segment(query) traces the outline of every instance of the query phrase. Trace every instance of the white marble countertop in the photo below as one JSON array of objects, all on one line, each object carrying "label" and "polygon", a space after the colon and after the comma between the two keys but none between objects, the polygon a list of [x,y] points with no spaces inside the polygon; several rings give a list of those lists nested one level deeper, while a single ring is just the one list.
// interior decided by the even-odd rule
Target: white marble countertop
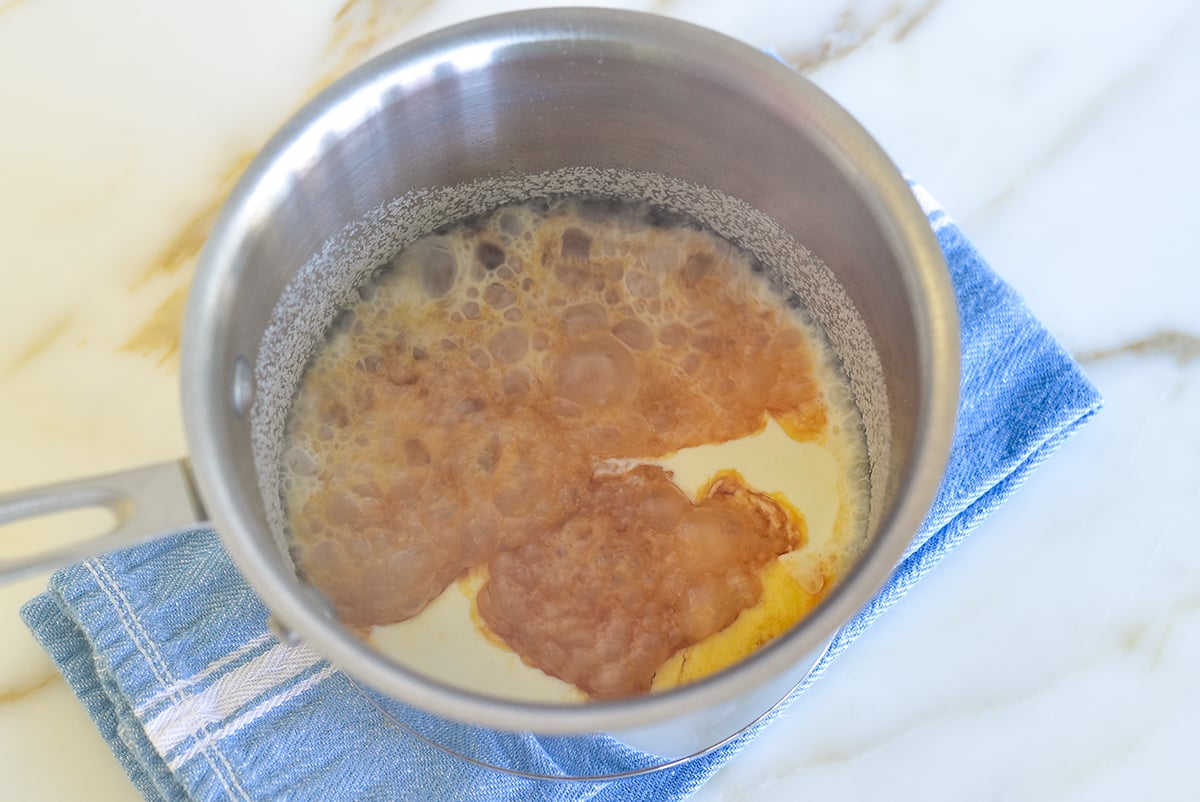
[{"label": "white marble countertop", "polygon": [[[1195,502],[1200,495],[1200,277],[1193,243],[1200,171],[1200,2],[1157,0],[1099,6],[1077,0],[824,0],[819,2],[660,0],[623,4],[698,21],[784,55],[859,117],[905,170],[926,185],[1085,367],[1107,397],[1107,407],[904,601],[875,624],[804,699],[694,797],[698,800],[868,799],[975,800],[1196,799],[1193,765],[1200,739],[1200,541]],[[523,4],[461,0],[160,3],[153,0],[0,0],[0,490],[114,469],[184,454],[178,408],[176,339],[183,295],[211,214],[249,156],[313,92],[375,51],[451,21]],[[0,797],[25,800],[136,799],[136,793],[64,683],[16,617],[18,606],[45,586],[43,576],[0,588]],[[86,524],[78,520],[5,531],[0,553],[9,556]]]}]

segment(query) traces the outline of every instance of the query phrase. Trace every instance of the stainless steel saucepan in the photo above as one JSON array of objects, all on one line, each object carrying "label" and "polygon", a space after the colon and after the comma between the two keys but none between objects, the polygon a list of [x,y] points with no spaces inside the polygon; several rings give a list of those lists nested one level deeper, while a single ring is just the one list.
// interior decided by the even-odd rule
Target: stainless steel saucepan
[{"label": "stainless steel saucepan", "polygon": [[[370,61],[321,94],[283,127],[252,163],[224,207],[203,250],[190,296],[183,341],[181,393],[190,453],[189,460],[0,497],[0,523],[81,506],[107,506],[118,517],[118,530],[94,542],[0,567],[9,576],[43,569],[195,522],[211,520],[245,577],[270,607],[283,638],[302,640],[349,674],[391,697],[444,716],[492,727],[558,733],[708,723],[707,740],[736,731],[782,696],[836,631],[881,588],[930,507],[945,467],[958,403],[959,342],[955,304],[943,257],[910,188],[880,148],[846,112],[795,71],[745,44],[689,24],[647,14],[562,8],[483,18],[422,37]],[[801,297],[839,353],[866,427],[871,472],[870,545],[855,568],[806,620],[744,661],[702,682],[642,698],[570,705],[517,702],[452,687],[396,664],[341,626],[317,593],[297,578],[284,543],[277,486],[282,423],[299,371],[342,301],[387,251],[439,225],[508,200],[551,191],[640,195],[695,216],[762,258],[779,286]]]}]

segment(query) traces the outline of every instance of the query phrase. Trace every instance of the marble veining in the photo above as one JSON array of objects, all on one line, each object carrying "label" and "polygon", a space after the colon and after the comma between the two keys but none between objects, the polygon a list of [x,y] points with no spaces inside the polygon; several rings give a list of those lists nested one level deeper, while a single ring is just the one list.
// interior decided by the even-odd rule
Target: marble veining
[{"label": "marble veining", "polygon": [[49,321],[40,332],[30,339],[25,347],[15,355],[3,371],[3,375],[7,376],[18,370],[25,364],[37,358],[39,354],[49,348],[61,337],[66,333],[72,322],[72,314],[64,313]]},{"label": "marble veining", "polygon": [[818,44],[801,50],[788,51],[783,58],[803,73],[811,73],[823,66],[844,58],[874,38],[887,33],[892,43],[901,43],[932,12],[942,0],[927,0],[919,4],[896,2],[881,8],[873,9],[866,16],[853,5],[841,11],[832,30],[822,36]]},{"label": "marble veining", "polygon": [[63,681],[56,671],[41,676],[32,683],[0,692],[0,704],[18,701],[27,697],[46,687],[56,681]]},{"label": "marble veining", "polygon": [[[184,222],[162,250],[130,284],[130,290],[135,291],[155,277],[182,274],[178,284],[122,346],[124,350],[145,356],[159,355],[158,364],[176,366],[187,291],[198,254],[224,201],[257,151],[249,151],[237,156],[217,181],[217,188],[210,199]],[[332,65],[304,91],[302,100],[307,101],[339,77],[373,54],[381,41],[396,34],[406,24],[433,5],[434,0],[397,4],[374,0],[347,0],[332,17],[330,38],[324,53]],[[49,343],[39,339],[37,344],[44,348]]]},{"label": "marble veining", "polygon": [[1170,329],[1164,329],[1142,337],[1107,348],[1085,351],[1075,355],[1077,360],[1085,365],[1110,359],[1121,355],[1171,356],[1180,367],[1189,365],[1200,357],[1200,336],[1187,332]]},{"label": "marble veining", "polygon": [[333,16],[332,31],[326,51],[334,63],[309,92],[314,94],[373,54],[381,42],[395,35],[435,5],[438,0],[415,0],[403,3],[388,2],[384,0],[347,0]]},{"label": "marble veining", "polygon": [[[1200,667],[1200,551],[1194,500],[1200,492],[1200,295],[1193,240],[1200,132],[1195,80],[1200,73],[1200,2],[1155,0],[1102,8],[1077,0],[815,0],[801,4],[770,0],[622,0],[619,5],[678,16],[779,52],[860,118],[902,167],[931,191],[1088,371],[1106,395],[1107,406],[961,547],[848,651],[803,699],[696,795],[698,802],[798,799],[1045,800],[1192,799]],[[213,215],[254,153],[289,113],[350,68],[396,42],[472,16],[523,7],[521,0],[319,0],[164,4],[150,0],[0,0],[0,455],[0,490],[177,457],[185,452],[178,406],[178,340],[182,300]],[[84,712],[15,615],[18,606],[44,586],[44,576],[0,588],[0,797],[39,800],[138,798]],[[0,554],[17,554],[71,533],[46,521],[0,533]]]}]

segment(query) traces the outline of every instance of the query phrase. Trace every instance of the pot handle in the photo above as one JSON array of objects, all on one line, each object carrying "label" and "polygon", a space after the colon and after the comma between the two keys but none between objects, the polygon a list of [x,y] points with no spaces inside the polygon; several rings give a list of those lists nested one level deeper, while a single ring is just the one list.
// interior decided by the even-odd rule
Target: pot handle
[{"label": "pot handle", "polygon": [[0,527],[17,521],[86,508],[103,508],[111,512],[116,520],[116,526],[107,532],[92,538],[26,557],[0,560],[0,584],[160,536],[176,529],[204,521],[206,516],[195,490],[188,461],[181,459],[115,473],[0,494]]}]

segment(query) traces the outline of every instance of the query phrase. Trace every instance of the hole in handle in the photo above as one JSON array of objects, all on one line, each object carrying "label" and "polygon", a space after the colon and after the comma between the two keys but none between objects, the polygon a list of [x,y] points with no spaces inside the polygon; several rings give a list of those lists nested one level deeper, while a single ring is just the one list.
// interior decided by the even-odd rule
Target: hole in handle
[{"label": "hole in handle", "polygon": [[0,582],[5,582],[132,545],[205,520],[185,460],[174,460],[128,470],[0,494]]},{"label": "hole in handle", "polygon": [[75,508],[26,518],[0,525],[0,559],[26,558],[97,538],[112,531],[121,523],[121,519],[111,507],[99,502],[81,504]]}]

